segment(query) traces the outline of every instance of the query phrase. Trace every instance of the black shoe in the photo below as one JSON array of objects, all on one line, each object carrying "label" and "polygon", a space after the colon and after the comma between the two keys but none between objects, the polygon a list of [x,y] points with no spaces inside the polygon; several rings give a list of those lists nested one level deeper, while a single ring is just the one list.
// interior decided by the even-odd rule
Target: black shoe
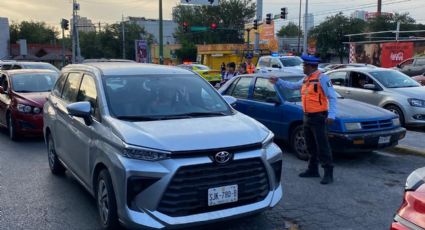
[{"label": "black shoe", "polygon": [[333,182],[333,168],[325,168],[324,171],[324,176],[320,183],[325,185],[326,184],[334,183]]},{"label": "black shoe", "polygon": [[320,177],[318,170],[312,169],[308,168],[310,169],[308,169],[305,171],[299,174],[299,177],[308,178],[316,177]]}]

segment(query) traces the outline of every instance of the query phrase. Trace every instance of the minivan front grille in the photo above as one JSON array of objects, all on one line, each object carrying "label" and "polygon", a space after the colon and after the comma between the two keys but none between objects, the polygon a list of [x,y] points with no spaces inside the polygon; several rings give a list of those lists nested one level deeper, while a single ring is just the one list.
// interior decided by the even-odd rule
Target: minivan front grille
[{"label": "minivan front grille", "polygon": [[[242,160],[236,160],[224,165],[213,163],[183,167],[178,170],[164,193],[157,209],[160,212],[174,217],[201,213],[239,206],[258,202],[265,199],[270,189],[268,176],[263,162],[257,158]],[[238,201],[214,206],[208,206],[208,189],[228,185],[238,185]]]},{"label": "minivan front grille", "polygon": [[361,122],[362,129],[368,130],[371,129],[388,128],[392,127],[393,125],[393,123],[391,119],[386,119],[388,120],[379,120],[371,121]]}]

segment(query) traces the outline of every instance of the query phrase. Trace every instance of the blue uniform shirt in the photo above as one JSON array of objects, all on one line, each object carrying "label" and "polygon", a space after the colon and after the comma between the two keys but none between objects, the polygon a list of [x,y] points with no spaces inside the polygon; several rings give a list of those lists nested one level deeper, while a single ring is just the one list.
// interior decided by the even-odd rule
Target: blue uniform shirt
[{"label": "blue uniform shirt", "polygon": [[[328,118],[335,119],[336,115],[337,107],[337,94],[334,89],[332,84],[328,76],[322,73],[321,73],[319,77],[319,80],[324,93],[328,100],[329,104],[328,114]],[[296,82],[285,81],[279,78],[279,79],[276,83],[276,87],[278,87],[285,88],[293,90],[298,90],[302,88],[303,82],[305,78],[301,79],[300,81]]]}]

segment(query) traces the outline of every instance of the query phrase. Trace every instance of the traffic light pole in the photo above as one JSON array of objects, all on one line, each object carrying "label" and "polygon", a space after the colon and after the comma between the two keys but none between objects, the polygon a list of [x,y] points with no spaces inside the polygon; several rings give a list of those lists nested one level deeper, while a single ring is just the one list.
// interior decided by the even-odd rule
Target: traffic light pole
[{"label": "traffic light pole", "polygon": [[304,32],[303,49],[303,54],[308,54],[307,47],[308,31],[307,25],[308,21],[307,23],[308,13],[308,0],[306,0],[305,12],[304,19]]},{"label": "traffic light pole", "polygon": [[159,0],[159,64],[163,64],[164,60],[163,59],[163,18],[162,0]]},{"label": "traffic light pole", "polygon": [[64,33],[64,29],[62,26],[62,67],[66,66],[65,65],[65,47],[64,36],[65,38]]}]

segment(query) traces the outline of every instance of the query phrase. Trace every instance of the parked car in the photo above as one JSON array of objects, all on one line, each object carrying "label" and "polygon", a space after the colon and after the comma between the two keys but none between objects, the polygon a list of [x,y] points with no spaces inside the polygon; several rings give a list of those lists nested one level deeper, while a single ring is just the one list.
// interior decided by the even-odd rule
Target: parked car
[{"label": "parked car", "polygon": [[87,59],[83,60],[82,64],[83,63],[87,63],[98,62],[131,62],[135,63],[135,61],[134,60],[122,59],[114,59],[104,58],[101,58],[97,59]]},{"label": "parked car", "polygon": [[54,71],[58,73],[61,72],[56,67],[49,63],[43,62],[25,62],[15,61],[17,62],[12,62],[4,63],[2,64],[0,69],[3,70],[22,69],[46,69]]},{"label": "parked car", "polygon": [[425,86],[425,73],[422,74],[417,76],[412,77],[412,79],[413,79],[419,83],[423,86]]},{"label": "parked car", "polygon": [[220,83],[222,79],[221,75],[221,71],[217,70],[214,70],[210,69],[210,67],[204,65],[198,64],[183,64],[177,66],[179,67],[191,70],[199,74],[214,86],[218,83]]},{"label": "parked car", "polygon": [[425,57],[417,57],[409,59],[408,59],[402,62],[395,67],[395,69],[409,76],[414,76],[422,74],[425,72]]},{"label": "parked car", "polygon": [[344,97],[364,102],[387,109],[399,115],[402,125],[414,125],[421,126],[425,125],[425,88],[415,81],[406,75],[396,70],[380,68],[348,68],[332,71],[327,73],[330,77],[336,90]]},{"label": "parked car", "polygon": [[31,136],[42,136],[43,132],[43,121],[42,110],[47,97],[55,82],[58,75],[56,72],[49,70],[9,70],[7,71],[0,71],[0,126],[7,128],[10,139],[15,140],[24,135]]},{"label": "parked car", "polygon": [[391,226],[391,230],[420,230],[425,229],[425,212],[424,214],[425,206],[425,167],[416,170],[408,176],[405,187],[404,195],[402,204],[394,218],[394,220]]},{"label": "parked car", "polygon": [[289,72],[302,74],[303,72],[303,61],[300,57],[296,56],[264,56],[260,57],[257,63],[256,72],[260,72],[265,73],[269,72],[274,73]]},{"label": "parked car", "polygon": [[[296,154],[300,159],[308,159],[308,154],[303,133],[303,114],[300,90],[276,89],[268,80],[268,75],[254,74],[256,75],[243,75],[236,77],[219,89],[219,92],[223,95],[229,95],[237,98],[237,102],[234,108],[243,113],[259,121],[272,130],[277,138],[288,142]],[[367,152],[396,145],[400,139],[404,138],[406,130],[401,128],[397,115],[383,109],[365,103],[353,101],[349,99],[338,98],[338,110],[335,123],[329,127],[329,134],[330,142],[333,152]],[[277,75],[283,79],[296,82],[300,80],[305,76],[290,73]]]},{"label": "parked car", "polygon": [[148,227],[156,229],[184,227],[253,214],[274,206],[282,199],[281,175],[282,165],[282,151],[273,142],[273,133],[258,122],[236,111],[231,106],[237,99],[230,97],[224,98],[204,79],[191,71],[180,68],[136,63],[119,63],[107,62],[70,65],[64,68],[44,108],[44,133],[48,149],[49,163],[52,173],[60,174],[68,169],[88,191],[96,198],[102,227],[112,229],[120,222],[132,228]]}]

